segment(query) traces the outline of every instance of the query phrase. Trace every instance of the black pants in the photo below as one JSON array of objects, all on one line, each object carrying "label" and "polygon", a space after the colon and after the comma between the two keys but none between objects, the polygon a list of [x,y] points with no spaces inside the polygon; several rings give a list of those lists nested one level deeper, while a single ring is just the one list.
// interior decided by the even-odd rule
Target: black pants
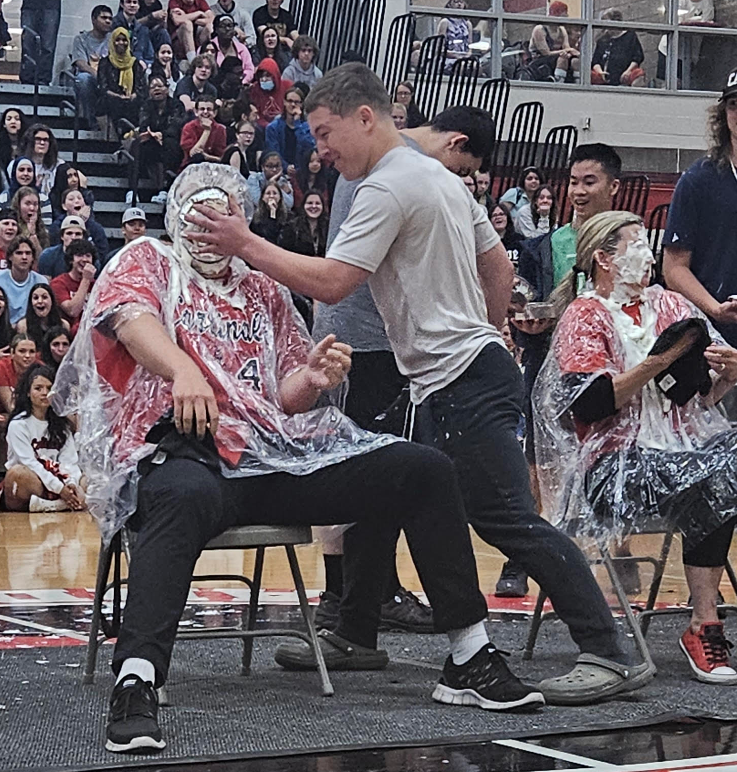
[{"label": "black pants", "polygon": [[399,372],[393,353],[384,351],[356,352],[352,355],[352,363],[349,379],[350,384],[345,407],[345,413],[362,428],[371,429],[375,418],[389,407],[399,396],[408,380]]},{"label": "black pants", "polygon": [[137,511],[131,524],[138,532],[129,573],[128,596],[121,630],[114,653],[113,668],[117,674],[125,658],[138,657],[150,660],[155,666],[157,687],[166,681],[173,644],[197,558],[208,541],[231,526],[254,524],[298,524],[325,525],[355,522],[346,532],[345,578],[348,597],[341,606],[338,634],[361,645],[376,646],[383,579],[391,568],[398,528],[404,529],[422,584],[433,606],[437,632],[463,628],[487,617],[486,602],[478,587],[476,565],[459,487],[450,461],[442,453],[410,443],[398,443],[303,476],[280,473],[228,480],[193,460],[170,459],[141,479]]},{"label": "black pants", "polygon": [[558,615],[568,626],[574,640],[582,651],[605,657],[621,656],[622,650],[614,620],[586,559],[573,541],[539,516],[531,493],[527,466],[516,433],[523,402],[522,378],[519,369],[507,351],[496,343],[485,347],[464,374],[446,388],[429,396],[418,409],[417,420],[420,441],[441,450],[453,459],[459,478],[469,521],[480,537],[520,565],[547,593]]}]

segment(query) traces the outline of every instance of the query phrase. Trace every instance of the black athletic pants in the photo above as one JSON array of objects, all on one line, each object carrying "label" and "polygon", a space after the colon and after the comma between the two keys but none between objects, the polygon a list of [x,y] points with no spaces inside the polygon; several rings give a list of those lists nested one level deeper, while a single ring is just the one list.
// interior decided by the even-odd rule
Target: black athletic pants
[{"label": "black athletic pants", "polygon": [[420,441],[446,453],[455,463],[469,521],[480,537],[516,563],[545,590],[559,616],[568,626],[574,640],[582,651],[605,657],[621,657],[623,651],[612,614],[585,558],[573,541],[538,515],[530,488],[528,469],[516,432],[523,403],[523,389],[521,371],[506,350],[498,344],[488,344],[462,375],[447,387],[430,395],[418,408],[416,423]]},{"label": "black athletic pants", "polygon": [[415,565],[434,610],[437,632],[463,628],[487,618],[486,602],[478,587],[476,565],[458,483],[450,460],[438,451],[415,444],[400,442],[303,476],[278,473],[229,480],[194,461],[173,458],[152,469],[140,482],[138,508],[130,526],[138,531],[130,568],[127,603],[112,665],[117,674],[124,660],[133,656],[150,660],[156,668],[156,687],[165,683],[177,628],[197,558],[208,541],[231,526],[254,524],[296,524],[325,525],[355,522],[346,532],[344,564],[347,599],[342,603],[337,633],[353,642],[375,648],[383,583],[390,569],[398,530],[404,528]]}]

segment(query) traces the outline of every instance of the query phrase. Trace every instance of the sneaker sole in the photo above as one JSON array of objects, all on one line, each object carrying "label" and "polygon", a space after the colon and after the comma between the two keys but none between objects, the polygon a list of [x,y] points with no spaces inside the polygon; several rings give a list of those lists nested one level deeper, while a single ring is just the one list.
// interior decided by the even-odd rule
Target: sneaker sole
[{"label": "sneaker sole", "polygon": [[679,646],[687,658],[689,665],[697,680],[710,684],[733,685],[737,684],[737,675],[727,676],[713,675],[704,671],[700,670],[688,652],[682,640],[679,639]]},{"label": "sneaker sole", "polygon": [[121,744],[107,740],[105,746],[106,750],[117,753],[122,753],[139,751],[158,752],[166,747],[166,743],[163,739],[158,741],[151,737],[147,736],[134,737],[129,743]]},{"label": "sneaker sole", "polygon": [[442,684],[437,684],[432,695],[433,699],[442,704],[479,707],[486,710],[501,711],[523,710],[528,711],[535,710],[545,705],[545,698],[541,692],[531,692],[520,700],[505,702],[497,702],[483,697],[474,690],[468,689],[457,690]]},{"label": "sneaker sole", "polygon": [[[386,669],[389,663],[389,658],[387,652],[383,651],[378,654],[370,656],[355,655],[332,659],[329,655],[325,657],[326,666],[329,671],[361,671],[382,670]],[[317,665],[314,657],[297,657],[277,651],[274,657],[275,662],[286,670],[295,671],[317,671]]]}]

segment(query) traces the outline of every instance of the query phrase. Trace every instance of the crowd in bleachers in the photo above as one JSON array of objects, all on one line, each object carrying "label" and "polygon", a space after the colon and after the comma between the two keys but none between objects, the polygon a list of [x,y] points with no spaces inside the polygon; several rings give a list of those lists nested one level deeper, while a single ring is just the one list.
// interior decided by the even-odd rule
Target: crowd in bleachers
[{"label": "crowd in bleachers", "polygon": [[[120,225],[125,244],[147,233],[147,213],[140,205],[139,182],[144,175],[154,182],[153,203],[165,204],[172,179],[186,166],[204,161],[228,164],[245,177],[255,206],[251,230],[271,242],[303,255],[324,256],[328,239],[328,220],[338,173],[320,158],[303,113],[304,100],[323,74],[316,64],[320,51],[313,37],[298,34],[294,21],[278,0],[270,0],[250,15],[233,0],[219,0],[208,7],[203,0],[172,0],[165,9],[158,0],[124,0],[116,10],[101,4],[92,9],[92,28],[76,36],[72,51],[76,93],[83,127],[105,131],[130,153],[128,203]],[[54,369],[74,335],[95,277],[119,250],[111,248],[104,228],[95,219],[95,198],[80,167],[61,161],[54,132],[42,123],[31,124],[22,109],[6,109],[0,128],[0,165],[3,187],[0,198],[0,303],[3,307],[0,349],[4,358],[0,385],[4,423],[14,408],[13,390],[27,368],[38,359]],[[554,196],[539,169],[525,169],[517,186],[504,193],[498,203],[491,197],[491,174],[486,168],[465,179],[470,190],[485,209],[516,266],[522,239],[545,234],[557,226]],[[392,118],[399,129],[415,129],[427,120],[415,103],[413,83],[403,80],[393,92]],[[311,300],[294,295],[301,314],[312,324]]]}]

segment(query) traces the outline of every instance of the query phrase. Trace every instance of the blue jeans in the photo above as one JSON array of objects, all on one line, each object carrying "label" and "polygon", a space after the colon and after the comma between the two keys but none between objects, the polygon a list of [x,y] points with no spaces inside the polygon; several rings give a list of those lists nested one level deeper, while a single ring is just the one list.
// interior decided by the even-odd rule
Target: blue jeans
[{"label": "blue jeans", "polygon": [[[38,42],[34,36],[24,33],[22,39],[22,51],[23,55],[20,72],[20,82],[30,84],[34,83],[36,68],[38,72],[38,83],[48,85],[52,82],[54,59],[61,12],[60,1],[51,7],[42,9],[26,8],[24,3],[21,9],[21,24],[23,28],[29,27],[39,34],[40,38]],[[30,62],[28,56],[36,62],[36,67]]]},{"label": "blue jeans", "polygon": [[419,441],[444,452],[453,460],[459,479],[469,523],[484,541],[495,547],[521,567],[547,593],[559,617],[568,627],[572,637],[582,652],[620,659],[624,654],[611,612],[583,554],[571,539],[539,516],[531,492],[526,461],[516,433],[523,407],[523,385],[520,369],[502,345],[491,343],[482,350],[471,365],[456,381],[426,398],[416,411]]},{"label": "blue jeans", "polygon": [[96,75],[84,72],[78,72],[75,78],[74,88],[79,117],[82,122],[93,123],[95,118],[98,95],[97,79]]}]

